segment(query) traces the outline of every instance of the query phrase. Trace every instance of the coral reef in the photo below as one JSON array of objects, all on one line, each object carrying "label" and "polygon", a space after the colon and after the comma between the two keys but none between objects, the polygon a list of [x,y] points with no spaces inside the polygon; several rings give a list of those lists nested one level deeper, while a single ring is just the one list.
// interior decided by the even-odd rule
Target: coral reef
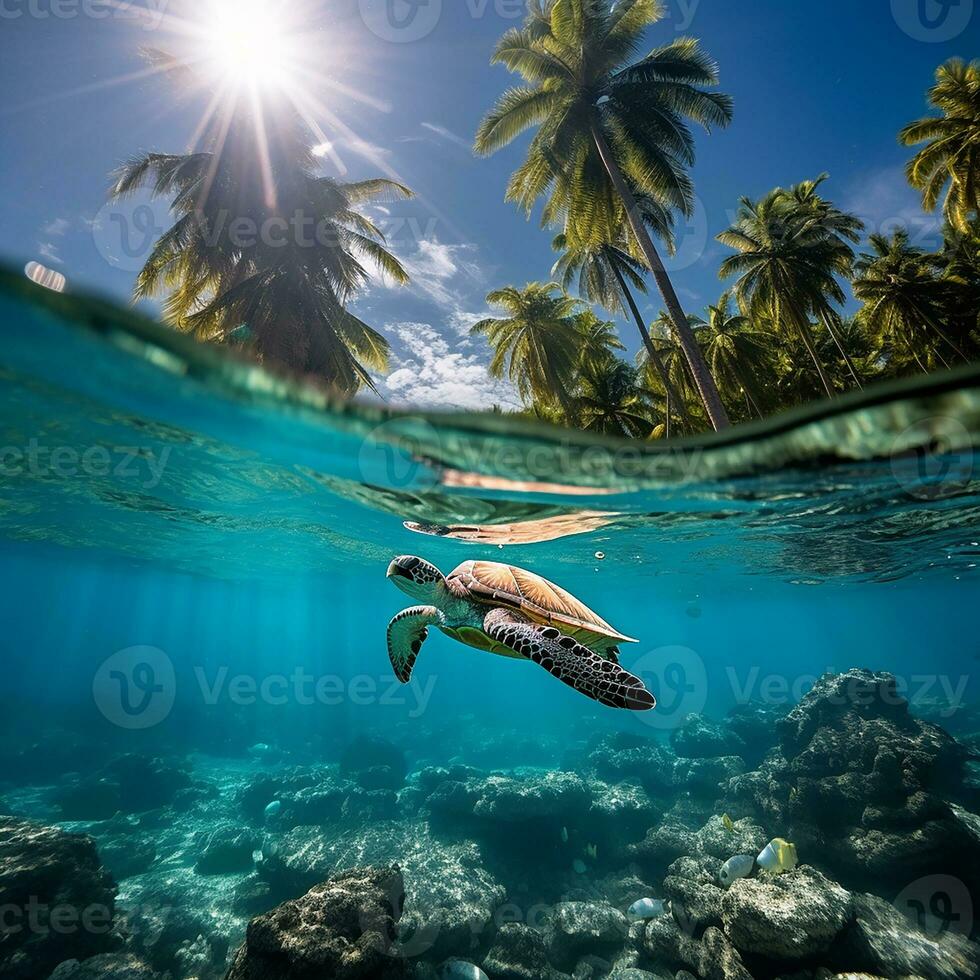
[{"label": "coral reef", "polygon": [[48,975],[63,960],[80,959],[113,949],[112,929],[117,887],[110,874],[102,868],[92,839],[25,821],[0,816],[0,907],[3,911],[3,931],[0,946],[0,975],[11,980],[35,980]]},{"label": "coral reef", "polygon": [[[444,731],[416,725],[399,744],[373,733],[322,742],[323,751],[306,758],[265,741],[236,757],[126,754],[52,784],[27,784],[22,773],[5,787],[5,806],[65,829],[9,818],[0,819],[0,902],[45,895],[47,903],[104,904],[108,916],[101,934],[15,936],[0,946],[0,976],[62,980],[302,980],[320,976],[420,980],[486,976],[491,980],[841,980],[848,978],[967,980],[980,974],[980,953],[972,902],[980,872],[980,826],[971,747],[911,712],[888,675],[856,670],[825,677],[791,709],[742,704],[721,719],[689,715],[670,738],[604,731],[557,746],[546,741],[529,754],[552,760],[540,767],[513,753],[527,738],[472,722],[449,741]],[[777,875],[753,860],[775,836],[795,843],[801,863]],[[738,874],[721,871],[736,856]]]}]

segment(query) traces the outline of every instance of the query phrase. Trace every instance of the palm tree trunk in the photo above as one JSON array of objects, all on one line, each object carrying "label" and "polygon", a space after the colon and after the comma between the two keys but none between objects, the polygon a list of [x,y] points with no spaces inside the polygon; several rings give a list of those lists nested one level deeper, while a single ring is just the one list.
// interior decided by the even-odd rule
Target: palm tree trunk
[{"label": "palm tree trunk", "polygon": [[719,393],[691,329],[669,277],[643,221],[637,202],[622,173],[601,130],[594,124],[593,136],[602,161],[617,193],[623,202],[631,227],[664,300],[711,424],[716,431],[727,428],[730,423]]},{"label": "palm tree trunk", "polygon": [[825,326],[842,356],[849,371],[859,389],[863,390],[863,386],[852,360],[844,346],[832,323],[833,318],[826,310],[822,314],[822,319]]},{"label": "palm tree trunk", "polygon": [[627,302],[635,321],[648,355],[663,383],[669,399],[673,399],[678,404],[680,413],[690,432],[694,432],[691,418],[685,403],[677,397],[665,365],[651,338],[647,328],[626,281],[614,260],[611,265],[622,292]]},{"label": "palm tree trunk", "polygon": [[736,364],[732,364],[732,369],[735,377],[742,389],[747,403],[750,407],[750,414],[756,414],[760,419],[764,418],[764,415],[750,391],[740,367]]},{"label": "palm tree trunk", "polygon": [[[817,370],[820,379],[828,398],[833,398],[834,394],[830,379],[814,344],[807,319],[792,303],[788,303],[790,313],[801,339]],[[781,304],[777,300],[777,322],[779,322],[779,308]]]}]

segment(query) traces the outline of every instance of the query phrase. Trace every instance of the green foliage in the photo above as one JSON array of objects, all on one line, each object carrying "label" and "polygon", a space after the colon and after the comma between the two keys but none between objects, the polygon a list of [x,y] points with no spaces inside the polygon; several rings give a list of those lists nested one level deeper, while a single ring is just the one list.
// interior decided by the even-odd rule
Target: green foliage
[{"label": "green foliage", "polygon": [[907,165],[907,175],[911,185],[922,192],[924,210],[934,212],[945,192],[943,210],[946,220],[953,229],[962,234],[968,233],[970,223],[980,211],[980,59],[967,63],[960,59],[952,59],[938,68],[934,87],[929,92],[929,102],[941,114],[913,122],[902,130],[899,139],[906,147],[926,144]]},{"label": "green foliage", "polygon": [[[295,122],[280,119],[276,127],[260,130],[250,106],[213,125],[204,152],[182,155],[149,154],[128,162],[114,175],[113,198],[118,199],[142,189],[170,199],[174,225],[159,238],[136,281],[135,298],[165,294],[164,317],[177,328],[212,342],[231,342],[248,347],[264,359],[320,378],[347,395],[363,386],[374,387],[369,371],[386,369],[390,346],[384,337],[349,311],[349,302],[367,282],[373,268],[397,283],[407,282],[405,270],[384,245],[383,234],[357,208],[373,200],[411,197],[410,190],[387,179],[345,183],[315,176],[314,162]],[[264,138],[269,149],[265,167],[256,158]]]},{"label": "green foliage", "polygon": [[580,285],[580,292],[611,295],[611,287],[597,282],[607,272],[584,258],[590,254],[601,259],[609,245],[646,264],[663,295],[705,404],[711,406],[712,421],[718,428],[727,424],[713,381],[688,330],[675,293],[650,236],[651,231],[670,244],[675,212],[690,216],[694,207],[694,192],[689,170],[695,159],[692,124],[708,128],[727,125],[732,117],[732,98],[717,92],[718,68],[693,38],[677,38],[640,56],[646,30],[665,16],[662,2],[650,0],[531,0],[525,26],[505,32],[491,59],[523,77],[525,84],[505,92],[479,125],[474,146],[479,154],[495,153],[529,130],[534,130],[525,159],[512,176],[505,196],[529,214],[543,198],[542,223],[561,229],[569,267],[596,281]]},{"label": "green foliage", "polygon": [[551,407],[560,407],[569,418],[573,411],[572,389],[577,368],[581,323],[582,304],[570,297],[556,283],[530,283],[522,289],[510,286],[491,292],[487,297],[488,304],[499,311],[499,315],[479,321],[471,329],[471,334],[485,336],[493,351],[489,371],[496,378],[508,378],[526,404],[537,403]]}]

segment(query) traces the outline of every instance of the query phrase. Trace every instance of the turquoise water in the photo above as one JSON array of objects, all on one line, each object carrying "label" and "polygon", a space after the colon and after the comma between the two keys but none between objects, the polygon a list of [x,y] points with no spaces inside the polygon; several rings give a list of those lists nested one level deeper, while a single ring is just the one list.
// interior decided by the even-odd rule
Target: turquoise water
[{"label": "turquoise water", "polygon": [[[2,729],[5,758],[40,739],[59,744],[30,777],[0,778],[4,811],[73,827],[53,801],[51,786],[125,752],[184,760],[213,784],[288,765],[330,764],[360,731],[383,735],[406,753],[409,768],[452,761],[501,770],[573,768],[575,750],[613,729],[666,742],[691,711],[719,718],[737,704],[755,701],[787,709],[824,673],[862,667],[895,673],[915,704],[953,729],[978,703],[976,609],[980,576],[980,371],[871,394],[701,444],[630,446],[488,418],[402,416],[379,406],[345,407],[111,309],[16,288],[8,280],[0,298],[3,474],[0,483],[0,609],[5,655]],[[420,554],[446,572],[471,557],[520,565],[564,586],[638,644],[623,649],[623,665],[643,677],[660,702],[650,714],[617,713],[581,697],[532,664],[488,656],[434,634],[423,648],[410,686],[395,683],[385,650],[385,624],[410,601],[384,579],[388,561],[400,554]],[[193,865],[193,842],[168,823],[157,853],[172,875]],[[228,912],[216,879],[200,879],[179,901]],[[120,902],[134,901],[158,880],[147,871],[120,880]],[[241,940],[246,916],[239,911],[221,926],[233,946]]]}]

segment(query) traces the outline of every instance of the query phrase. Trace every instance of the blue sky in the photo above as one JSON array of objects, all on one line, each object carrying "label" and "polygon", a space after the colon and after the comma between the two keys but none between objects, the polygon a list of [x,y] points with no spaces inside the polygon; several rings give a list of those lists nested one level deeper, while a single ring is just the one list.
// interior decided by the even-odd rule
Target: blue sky
[{"label": "blue sky", "polygon": [[[323,117],[318,120],[351,178],[395,172],[419,194],[415,201],[375,212],[414,279],[407,289],[375,285],[359,301],[357,311],[391,338],[396,356],[381,392],[391,401],[467,407],[512,401],[513,393],[486,375],[486,347],[466,335],[468,325],[485,312],[484,297],[489,288],[547,277],[553,260],[549,233],[502,200],[508,177],[520,160],[524,141],[487,160],[475,158],[468,147],[482,114],[513,78],[487,61],[497,36],[520,20],[520,0],[424,0],[411,20],[404,0],[393,0],[407,27],[392,27],[383,0],[321,0],[311,21],[318,70],[334,83],[323,87],[318,97],[349,131],[344,136]],[[735,97],[735,119],[730,129],[699,136],[695,179],[700,205],[696,219],[683,229],[680,256],[671,264],[679,294],[687,308],[697,312],[720,295],[717,268],[726,251],[713,237],[728,225],[738,199],[829,171],[826,194],[879,229],[905,223],[922,245],[934,246],[936,229],[903,179],[908,152],[896,143],[900,127],[926,112],[925,94],[937,65],[951,56],[975,57],[980,39],[980,14],[968,0],[943,9],[937,0],[921,0],[931,24],[920,17],[920,0],[829,0],[814,5],[782,0],[667,0],[665,20],[650,32],[650,47],[685,33],[698,37],[720,64],[723,89]],[[168,45],[167,19],[139,22],[126,0],[0,0],[0,81],[5,100],[0,113],[0,258],[18,265],[35,259],[65,274],[73,286],[128,300],[144,241],[167,220],[165,207],[151,212],[106,208],[107,174],[139,151],[183,151],[201,116],[207,96],[180,100],[164,79],[142,76],[141,45]],[[179,0],[140,0],[152,13],[175,14]],[[631,351],[636,347],[633,328],[624,322],[620,332]],[[642,302],[650,318],[661,306],[652,296]],[[120,251],[124,226],[132,248]],[[324,173],[337,172],[325,155]]]}]

